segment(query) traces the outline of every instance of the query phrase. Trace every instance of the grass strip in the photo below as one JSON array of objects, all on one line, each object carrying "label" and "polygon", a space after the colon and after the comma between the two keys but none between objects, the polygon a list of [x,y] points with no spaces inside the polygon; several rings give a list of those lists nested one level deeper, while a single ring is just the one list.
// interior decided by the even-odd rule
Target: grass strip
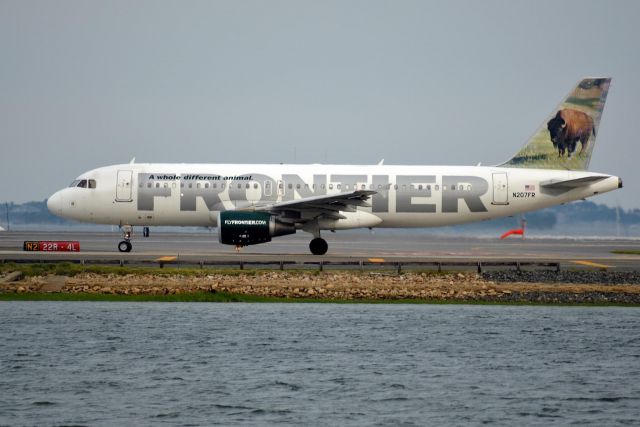
[{"label": "grass strip", "polygon": [[640,307],[640,304],[607,302],[549,302],[527,301],[490,300],[480,300],[468,299],[464,300],[428,299],[353,299],[349,300],[324,298],[294,298],[259,296],[254,295],[220,292],[187,292],[176,294],[139,294],[135,295],[90,293],[67,293],[63,292],[47,293],[34,292],[18,293],[9,292],[0,294],[0,302],[15,301],[84,301],[107,302],[188,302],[243,303],[320,303],[343,304],[419,304],[442,305],[495,305],[518,306],[573,306],[594,307],[605,306]]},{"label": "grass strip", "polygon": [[640,255],[640,249],[625,249],[623,250],[612,250],[611,253],[616,254],[636,255]]}]

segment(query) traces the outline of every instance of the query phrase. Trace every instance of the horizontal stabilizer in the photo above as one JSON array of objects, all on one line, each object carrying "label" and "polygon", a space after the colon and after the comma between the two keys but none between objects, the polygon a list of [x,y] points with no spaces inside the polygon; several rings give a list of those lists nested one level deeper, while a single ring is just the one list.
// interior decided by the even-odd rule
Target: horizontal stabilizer
[{"label": "horizontal stabilizer", "polygon": [[602,180],[608,178],[607,176],[598,175],[596,176],[590,176],[573,179],[565,180],[554,180],[554,179],[540,183],[540,187],[551,189],[558,188],[575,188],[588,185]]}]

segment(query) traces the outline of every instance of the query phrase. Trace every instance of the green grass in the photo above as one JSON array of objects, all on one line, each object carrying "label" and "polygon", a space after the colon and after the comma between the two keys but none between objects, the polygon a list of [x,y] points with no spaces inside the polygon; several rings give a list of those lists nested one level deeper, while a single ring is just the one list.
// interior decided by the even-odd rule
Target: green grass
[{"label": "green grass", "polygon": [[640,249],[628,249],[626,250],[612,250],[611,253],[616,254],[638,255],[640,255]]},{"label": "green grass", "polygon": [[[131,275],[151,275],[163,277],[177,276],[192,277],[205,277],[212,274],[219,274],[231,276],[256,276],[280,271],[272,269],[246,268],[242,270],[238,268],[206,268],[202,269],[196,266],[192,267],[176,267],[166,266],[162,268],[155,266],[85,265],[66,262],[58,263],[0,263],[0,273],[20,271],[27,277],[56,275],[72,277],[84,273],[92,273],[105,276],[110,275],[118,276]],[[377,268],[373,266],[362,271],[358,269],[325,269],[325,273],[347,273],[355,275],[376,273],[383,274],[395,274],[396,268],[392,266],[383,266],[386,268]],[[300,268],[288,267],[283,272],[289,275],[320,275],[324,273],[315,268]],[[445,270],[440,272],[436,270],[406,269],[401,273],[440,275],[448,275],[454,272]]]},{"label": "green grass", "polygon": [[640,304],[632,304],[601,302],[591,303],[557,303],[530,301],[445,300],[441,299],[357,299],[351,300],[331,299],[270,297],[220,292],[213,293],[207,292],[189,292],[187,293],[160,295],[134,295],[112,294],[74,293],[0,293],[0,302],[7,301],[78,301],[111,302],[198,302],[221,303],[315,303],[350,304],[419,304],[442,305],[498,305],[521,306],[584,306],[588,307],[607,306],[638,307]]},{"label": "green grass", "polygon": [[[176,276],[203,277],[212,274],[221,274],[233,276],[242,275],[257,275],[271,272],[274,270],[247,269],[241,270],[238,268],[201,269],[198,267],[175,267],[165,266],[163,269],[156,266],[122,266],[96,265],[86,265],[64,262],[58,263],[8,263],[0,264],[0,273],[16,271],[20,271],[27,277],[53,275],[69,276],[70,277],[83,273],[92,273],[100,275],[116,275],[120,276],[129,275],[153,275],[166,277],[171,276]],[[301,270],[287,270],[287,273],[294,273]],[[313,270],[305,270],[309,273],[313,274]]]},{"label": "green grass", "polygon": [[87,293],[46,293],[31,292],[27,293],[0,293],[0,301],[117,301],[140,302],[285,302],[287,298],[274,298],[219,292],[190,292],[175,294],[141,294],[135,295],[113,294]]}]

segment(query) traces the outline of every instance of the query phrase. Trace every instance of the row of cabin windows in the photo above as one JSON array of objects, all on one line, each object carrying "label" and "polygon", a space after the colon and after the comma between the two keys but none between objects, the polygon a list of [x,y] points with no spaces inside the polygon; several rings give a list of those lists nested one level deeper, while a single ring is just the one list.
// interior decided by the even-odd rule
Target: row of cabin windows
[{"label": "row of cabin windows", "polygon": [[[378,190],[389,189],[393,186],[394,190],[407,191],[407,184],[401,186],[394,184],[380,185],[376,186]],[[422,190],[431,191],[432,187],[430,184],[425,185],[419,184],[420,185],[409,184],[409,190]],[[205,182],[204,184],[200,183],[196,183],[196,188],[214,189],[218,188],[217,183],[211,183]],[[457,185],[457,191],[471,191],[471,185]],[[253,185],[246,183],[243,188],[248,189],[253,188],[258,190],[259,184],[254,181]],[[73,183],[78,183],[78,187],[87,185],[86,180],[74,181],[71,186],[77,186]],[[95,180],[89,180],[89,188],[96,188]],[[440,187],[437,183],[433,187],[434,191],[439,191]],[[161,183],[155,181],[155,188],[161,188]],[[153,188],[154,184],[150,182],[146,184],[148,188]],[[334,189],[334,184],[328,184],[328,190]],[[368,188],[373,191],[376,187],[371,183]],[[162,188],[169,188],[169,183],[163,183]],[[349,190],[351,185],[345,184],[343,189]],[[237,189],[242,189],[243,185],[242,183],[237,184]],[[283,183],[279,182],[278,188],[283,190]],[[366,184],[361,184],[361,190],[366,190]],[[193,183],[188,183],[187,188],[193,188]],[[221,183],[220,188],[225,190],[225,183]],[[336,184],[335,189],[342,189],[340,184]],[[358,189],[357,184],[353,184],[353,191]],[[456,185],[451,185],[450,190],[456,190]],[[268,180],[265,184],[266,189],[270,187]],[[293,184],[289,183],[288,188],[293,190]],[[319,187],[325,190],[325,184],[320,184]],[[296,184],[296,189],[301,189],[301,184]],[[308,189],[310,184],[304,184],[304,188]],[[174,181],[171,188],[176,188],[176,184]],[[181,183],[179,187],[184,188],[185,183]],[[312,188],[316,190],[316,184],[312,184]],[[448,186],[443,186],[443,190],[447,190]],[[140,188],[144,185],[140,183]]]},{"label": "row of cabin windows", "polygon": [[69,187],[73,187],[86,188],[93,189],[97,188],[97,184],[95,179],[85,179],[81,180],[74,180],[69,186]]}]

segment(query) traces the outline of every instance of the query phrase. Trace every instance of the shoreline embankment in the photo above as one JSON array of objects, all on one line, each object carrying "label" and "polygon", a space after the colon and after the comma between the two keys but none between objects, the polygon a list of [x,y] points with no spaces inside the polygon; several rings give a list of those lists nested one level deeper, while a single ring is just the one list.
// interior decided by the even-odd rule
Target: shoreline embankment
[{"label": "shoreline embankment", "polygon": [[564,271],[559,273],[550,271],[490,271],[480,274],[468,272],[406,272],[402,274],[386,272],[334,271],[319,272],[313,271],[231,271],[167,269],[150,272],[142,270],[126,271],[116,267],[95,271],[74,270],[70,271],[39,272],[15,270],[0,272],[0,300],[59,300],[64,299],[79,300],[228,301],[247,301],[284,302],[288,301],[335,302],[415,302],[448,303],[635,305],[640,305],[640,272],[578,271]]}]

